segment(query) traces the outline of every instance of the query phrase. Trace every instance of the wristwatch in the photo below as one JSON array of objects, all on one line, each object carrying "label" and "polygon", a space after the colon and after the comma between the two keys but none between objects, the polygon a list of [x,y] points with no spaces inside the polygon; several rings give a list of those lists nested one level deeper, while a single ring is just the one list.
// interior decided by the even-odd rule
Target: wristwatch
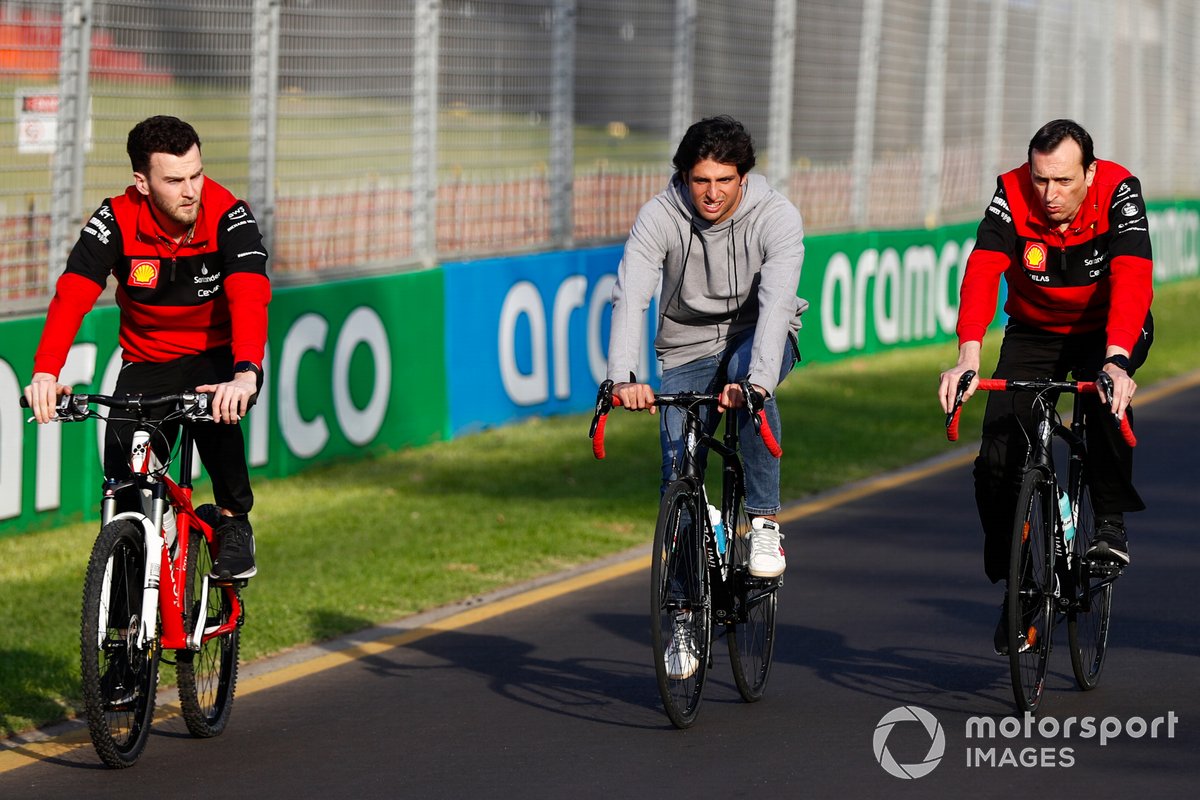
[{"label": "wristwatch", "polygon": [[257,390],[261,390],[264,377],[262,368],[258,365],[250,361],[242,361],[234,363],[233,371],[235,375],[245,372],[253,372],[256,377]]},{"label": "wristwatch", "polygon": [[1105,359],[1104,364],[1114,364],[1127,373],[1130,371],[1130,362],[1128,356],[1120,354],[1115,354]]}]

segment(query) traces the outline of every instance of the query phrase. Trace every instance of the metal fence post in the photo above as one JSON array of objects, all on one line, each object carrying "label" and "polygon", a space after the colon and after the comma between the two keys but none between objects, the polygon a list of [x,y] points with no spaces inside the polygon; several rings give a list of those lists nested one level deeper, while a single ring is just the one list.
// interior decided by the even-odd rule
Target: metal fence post
[{"label": "metal fence post", "polygon": [[1003,104],[1005,87],[1007,24],[1007,2],[993,0],[989,21],[987,67],[982,136],[983,148],[981,186],[983,193],[990,193],[990,188],[1000,171],[999,166],[1003,124]]},{"label": "metal fence post", "polygon": [[1173,134],[1179,110],[1175,100],[1175,83],[1179,66],[1175,30],[1171,24],[1179,17],[1177,0],[1165,0],[1164,9],[1158,33],[1163,42],[1163,62],[1160,75],[1164,114],[1158,125],[1154,126],[1158,135],[1154,147],[1157,154],[1155,185],[1174,193],[1176,177],[1172,175],[1172,167],[1177,161],[1176,139]]},{"label": "metal fence post", "polygon": [[[1039,0],[1036,16],[1034,39],[1034,55],[1030,107],[1031,125],[1027,126],[1031,131],[1037,129],[1047,121],[1047,88],[1051,54],[1049,46],[1051,27],[1051,12],[1052,0]],[[1077,73],[1079,64],[1074,67]]]},{"label": "metal fence post", "polygon": [[573,241],[574,225],[573,208],[575,44],[576,0],[555,0],[553,15],[552,47],[550,165],[550,220],[552,241],[556,247],[569,247]]},{"label": "metal fence post", "polygon": [[412,177],[413,187],[412,242],[414,254],[427,269],[435,265],[437,253],[438,142],[438,64],[440,25],[439,20],[440,0],[417,0],[415,7],[412,118]]},{"label": "metal fence post", "polygon": [[869,212],[868,201],[873,160],[874,136],[883,4],[883,0],[864,0],[856,94],[850,210],[851,219],[855,227],[867,226]]},{"label": "metal fence post", "polygon": [[932,228],[937,224],[940,217],[945,105],[946,69],[949,26],[948,13],[948,0],[932,0],[930,11],[931,17],[927,53],[923,124],[922,167],[922,205],[925,227]]},{"label": "metal fence post", "polygon": [[253,43],[252,48],[248,200],[259,224],[268,252],[272,251],[274,244],[276,139],[278,113],[278,84],[280,17],[280,0],[255,0],[253,11]]},{"label": "metal fence post", "polygon": [[767,167],[767,177],[773,188],[788,196],[787,183],[791,169],[791,125],[793,98],[796,22],[796,0],[776,0],[774,12],[774,27],[771,56],[771,70],[768,137],[770,158]]},{"label": "metal fence post", "polygon": [[694,122],[694,91],[693,82],[695,67],[697,0],[675,0],[675,20],[673,45],[674,55],[673,61],[670,130],[670,136],[672,152],[690,125]]},{"label": "metal fence post", "polygon": [[[1114,79],[1115,75],[1114,63],[1116,26],[1111,24],[1099,25],[1099,76],[1098,88],[1088,93],[1098,98],[1098,122],[1093,136],[1103,152],[1113,154],[1116,148],[1113,112],[1116,91]],[[1114,20],[1116,8],[1113,0],[1099,0],[1088,6],[1088,13],[1093,19]],[[1140,85],[1134,94],[1139,96],[1143,89]],[[1130,51],[1136,58],[1136,50]],[[1136,171],[1137,165],[1131,165]]]},{"label": "metal fence post", "polygon": [[93,0],[64,0],[63,6],[57,117],[57,134],[51,180],[51,221],[47,278],[47,288],[52,291],[57,278],[62,271],[83,215],[82,202],[84,183],[84,154],[87,142],[90,99],[89,88],[89,70]]}]

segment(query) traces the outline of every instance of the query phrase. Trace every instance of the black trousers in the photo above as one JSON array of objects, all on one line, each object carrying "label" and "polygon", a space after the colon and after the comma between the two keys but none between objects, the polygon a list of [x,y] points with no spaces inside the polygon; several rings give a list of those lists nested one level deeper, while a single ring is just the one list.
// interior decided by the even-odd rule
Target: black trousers
[{"label": "black trousers", "polygon": [[[188,425],[194,437],[201,461],[210,475],[216,504],[234,513],[248,513],[254,504],[245,452],[245,441],[239,424],[193,423],[177,421],[162,422],[152,437],[152,444],[159,461],[166,463],[178,437],[181,423]],[[113,394],[117,396],[136,394],[163,394],[190,390],[200,385],[225,382],[232,379],[233,359],[229,347],[160,363],[126,362],[122,365]],[[105,476],[120,480],[132,475],[128,461],[134,423],[111,420],[107,423],[104,463]],[[120,508],[136,507],[136,498],[121,499]]]},{"label": "black trousers", "polygon": [[[1007,577],[1013,519],[1029,437],[1036,435],[1033,395],[1027,392],[990,392],[987,399],[980,451],[974,466],[976,503],[984,532],[984,568],[993,584]],[[994,378],[1027,379],[1046,377],[1064,381],[1070,373],[1080,380],[1092,380],[1103,365],[1107,336],[1104,330],[1080,334],[1056,334],[1012,321],[1006,327]],[[1088,463],[1094,509],[1097,515],[1142,510],[1146,507],[1132,483],[1133,451],[1121,437],[1115,425],[1105,424],[1098,412],[1103,408],[1096,394],[1083,397],[1083,411],[1093,422],[1086,428]],[[1153,319],[1148,315],[1143,331],[1130,356],[1131,374],[1144,363],[1153,340]],[[1132,407],[1125,412],[1133,422]]]}]

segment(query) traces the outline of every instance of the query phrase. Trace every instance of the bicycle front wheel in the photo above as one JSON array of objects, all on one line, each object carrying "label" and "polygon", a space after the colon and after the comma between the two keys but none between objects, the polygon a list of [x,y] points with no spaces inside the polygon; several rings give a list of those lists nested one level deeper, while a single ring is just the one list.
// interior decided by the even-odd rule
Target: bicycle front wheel
[{"label": "bicycle front wheel", "polygon": [[1018,710],[1035,712],[1040,704],[1046,676],[1052,635],[1054,574],[1051,550],[1057,506],[1055,482],[1038,469],[1026,473],[1019,495],[1011,549],[1006,609],[1011,680]]},{"label": "bicycle front wheel", "polygon": [[81,628],[81,671],[83,702],[91,740],[102,761],[112,768],[130,767],[136,762],[146,744],[153,717],[159,658],[158,639],[139,647],[137,642],[141,619],[146,559],[143,530],[129,519],[119,519],[103,527],[94,545],[87,568],[83,596]]},{"label": "bicycle front wheel", "polygon": [[652,647],[658,688],[667,715],[676,728],[686,728],[694,724],[709,664],[711,640],[711,588],[704,548],[704,512],[698,487],[692,481],[682,480],[670,484],[661,502],[653,548],[651,606]]},{"label": "bicycle front wheel", "polygon": [[[238,669],[239,628],[234,628],[231,632],[202,642],[199,651],[185,650],[176,651],[180,703],[187,728],[194,737],[205,738],[219,735],[225,729],[232,710]],[[212,560],[207,541],[202,533],[194,530],[189,534],[185,603],[186,614],[185,629],[190,637],[199,624],[205,630],[214,629],[229,621],[231,612],[226,586],[209,583],[205,592],[205,578],[211,570]]]},{"label": "bicycle front wheel", "polygon": [[740,695],[747,702],[756,702],[763,696],[771,668],[775,639],[778,579],[755,578],[749,574],[750,542],[750,519],[744,508],[744,495],[739,485],[727,505],[737,511],[731,516],[735,521],[732,531],[727,528],[727,539],[730,550],[730,576],[734,606],[734,622],[727,626],[726,635],[734,680]]},{"label": "bicycle front wheel", "polygon": [[1076,578],[1076,595],[1067,615],[1068,633],[1073,673],[1081,690],[1091,690],[1097,686],[1106,654],[1112,603],[1112,576],[1102,569],[1095,571],[1083,558],[1095,536],[1095,517],[1090,488],[1085,472],[1080,471],[1074,487],[1078,510],[1074,541],[1074,567]]}]

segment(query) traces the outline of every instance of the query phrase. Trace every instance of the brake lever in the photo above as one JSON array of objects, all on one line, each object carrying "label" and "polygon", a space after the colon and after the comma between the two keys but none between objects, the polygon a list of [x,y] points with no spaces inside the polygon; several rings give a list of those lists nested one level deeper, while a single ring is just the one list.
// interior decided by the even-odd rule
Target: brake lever
[{"label": "brake lever", "polygon": [[972,370],[968,370],[961,375],[956,390],[955,400],[951,410],[947,413],[945,426],[948,430],[955,421],[956,416],[964,401],[964,395],[969,388],[971,383],[975,378],[977,373]]},{"label": "brake lever", "polygon": [[607,379],[599,386],[596,402],[594,415],[591,424],[589,432],[589,437],[594,439],[600,419],[609,413],[612,409],[612,390],[614,383],[611,379]]},{"label": "brake lever", "polygon": [[1108,373],[1101,370],[1097,375],[1094,381],[1102,394],[1104,403],[1112,412],[1114,386],[1112,378]]}]

